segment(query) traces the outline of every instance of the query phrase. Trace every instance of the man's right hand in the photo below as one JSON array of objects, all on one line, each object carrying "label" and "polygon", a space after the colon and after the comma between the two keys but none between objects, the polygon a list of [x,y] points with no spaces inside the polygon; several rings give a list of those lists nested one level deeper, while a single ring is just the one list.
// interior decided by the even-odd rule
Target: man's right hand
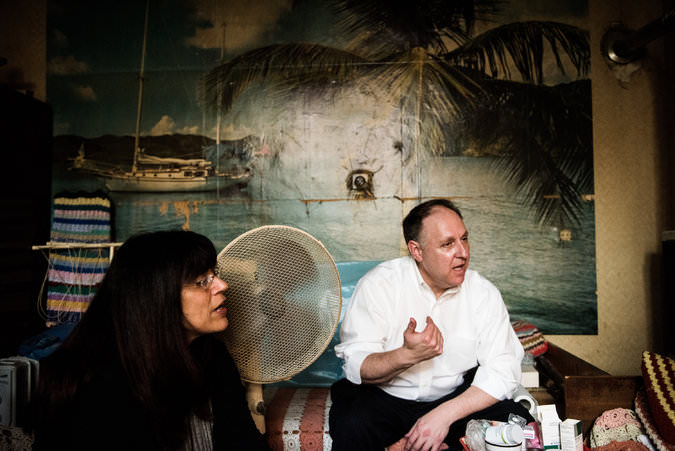
[{"label": "man's right hand", "polygon": [[403,334],[404,342],[402,346],[390,351],[373,353],[367,356],[361,365],[360,374],[363,383],[376,384],[387,382],[402,372],[421,361],[428,360],[441,354],[443,350],[443,338],[440,331],[431,318],[427,316],[427,323],[425,329],[421,332],[415,332],[416,322],[414,318],[410,318],[409,323]]},{"label": "man's right hand", "polygon": [[434,358],[443,352],[443,337],[440,329],[436,326],[431,317],[427,316],[426,321],[427,321],[425,329],[421,332],[414,332],[417,324],[415,319],[411,317],[408,325],[404,333],[404,339],[403,348],[406,353],[410,355],[412,360],[416,363]]}]

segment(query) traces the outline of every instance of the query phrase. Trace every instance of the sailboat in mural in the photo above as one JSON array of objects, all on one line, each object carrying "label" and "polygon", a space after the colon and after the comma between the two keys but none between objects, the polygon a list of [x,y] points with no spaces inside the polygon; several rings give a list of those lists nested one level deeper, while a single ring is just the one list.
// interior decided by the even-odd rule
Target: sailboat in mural
[{"label": "sailboat in mural", "polygon": [[229,171],[221,171],[216,169],[211,161],[203,158],[189,159],[159,157],[145,154],[141,148],[136,148],[135,156],[136,164],[130,171],[86,159],[82,146],[78,155],[74,160],[73,168],[86,173],[94,175],[103,179],[106,187],[110,191],[148,192],[209,191],[226,188],[235,184],[247,183],[249,176],[248,171],[241,169]]},{"label": "sailboat in mural", "polygon": [[[250,171],[246,168],[237,167],[231,170],[219,170],[210,159],[202,158],[187,159],[172,157],[163,157],[147,154],[140,144],[140,127],[142,108],[145,58],[148,29],[149,0],[146,9],[140,73],[133,161],[131,170],[128,170],[86,158],[83,144],[79,150],[78,155],[73,161],[73,169],[94,175],[103,179],[107,190],[114,191],[145,192],[212,191],[246,183],[249,178]],[[216,160],[218,163],[220,155],[216,154]],[[217,149],[221,148],[218,141]]]}]

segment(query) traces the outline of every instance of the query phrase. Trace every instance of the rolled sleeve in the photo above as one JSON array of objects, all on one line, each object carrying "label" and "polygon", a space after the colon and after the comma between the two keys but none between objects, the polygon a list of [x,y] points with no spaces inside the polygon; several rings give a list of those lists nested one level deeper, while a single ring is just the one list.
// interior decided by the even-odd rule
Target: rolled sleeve
[{"label": "rolled sleeve", "polygon": [[342,355],[338,354],[338,356],[344,359],[343,369],[346,377],[349,381],[355,384],[361,384],[360,368],[363,362],[372,352],[364,350],[355,350],[352,352],[342,353]]},{"label": "rolled sleeve", "polygon": [[481,310],[483,318],[479,341],[478,354],[479,367],[474,378],[473,384],[498,400],[510,399],[521,382],[521,363],[524,353],[523,348],[514,331],[505,305],[499,292],[496,288],[492,288],[484,306]]},{"label": "rolled sleeve", "polygon": [[521,369],[520,360],[516,355],[515,359],[497,359],[490,365],[480,365],[477,370],[472,385],[476,386],[498,400],[511,399],[513,394],[520,384],[521,374]]},{"label": "rolled sleeve", "polygon": [[387,328],[385,320],[377,309],[378,302],[373,302],[371,295],[373,291],[377,292],[377,288],[366,279],[362,279],[357,285],[342,323],[340,333],[341,343],[334,347],[337,357],[344,360],[343,368],[346,378],[354,384],[362,384],[360,373],[363,362],[371,353],[383,352],[386,339]]}]

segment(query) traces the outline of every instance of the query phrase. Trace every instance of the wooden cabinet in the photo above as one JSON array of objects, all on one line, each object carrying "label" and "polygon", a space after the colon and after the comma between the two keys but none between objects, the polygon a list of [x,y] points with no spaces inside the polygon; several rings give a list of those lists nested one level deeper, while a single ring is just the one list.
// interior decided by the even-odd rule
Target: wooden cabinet
[{"label": "wooden cabinet", "polygon": [[633,403],[636,392],[642,383],[642,376],[613,376],[555,345],[549,343],[549,351],[536,359],[536,366],[540,374],[541,384],[552,397],[561,419],[572,418],[582,421],[584,432],[587,433],[592,426],[595,419],[604,411],[619,407],[633,409]]}]

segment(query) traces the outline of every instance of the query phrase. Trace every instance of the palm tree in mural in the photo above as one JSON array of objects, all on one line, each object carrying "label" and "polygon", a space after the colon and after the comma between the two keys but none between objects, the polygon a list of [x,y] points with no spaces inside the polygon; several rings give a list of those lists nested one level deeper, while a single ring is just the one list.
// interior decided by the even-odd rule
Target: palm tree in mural
[{"label": "palm tree in mural", "polygon": [[[578,220],[581,213],[581,193],[592,191],[592,154],[589,80],[584,80],[588,72],[590,55],[587,32],[569,25],[552,22],[519,22],[495,27],[474,37],[474,26],[479,21],[493,20],[499,12],[497,0],[329,0],[340,18],[338,24],[352,40],[344,49],[305,43],[277,44],[246,52],[216,67],[206,75],[206,103],[227,111],[245,90],[257,83],[272,84],[287,94],[301,88],[306,93],[321,94],[356,80],[375,94],[388,96],[400,110],[404,149],[408,159],[419,157],[422,151],[437,155],[450,155],[480,148],[479,154],[496,154],[499,169],[533,208],[539,221],[559,224],[569,220]],[[544,84],[544,51],[552,55],[558,71],[565,73],[565,56],[580,81],[553,87]]]}]

